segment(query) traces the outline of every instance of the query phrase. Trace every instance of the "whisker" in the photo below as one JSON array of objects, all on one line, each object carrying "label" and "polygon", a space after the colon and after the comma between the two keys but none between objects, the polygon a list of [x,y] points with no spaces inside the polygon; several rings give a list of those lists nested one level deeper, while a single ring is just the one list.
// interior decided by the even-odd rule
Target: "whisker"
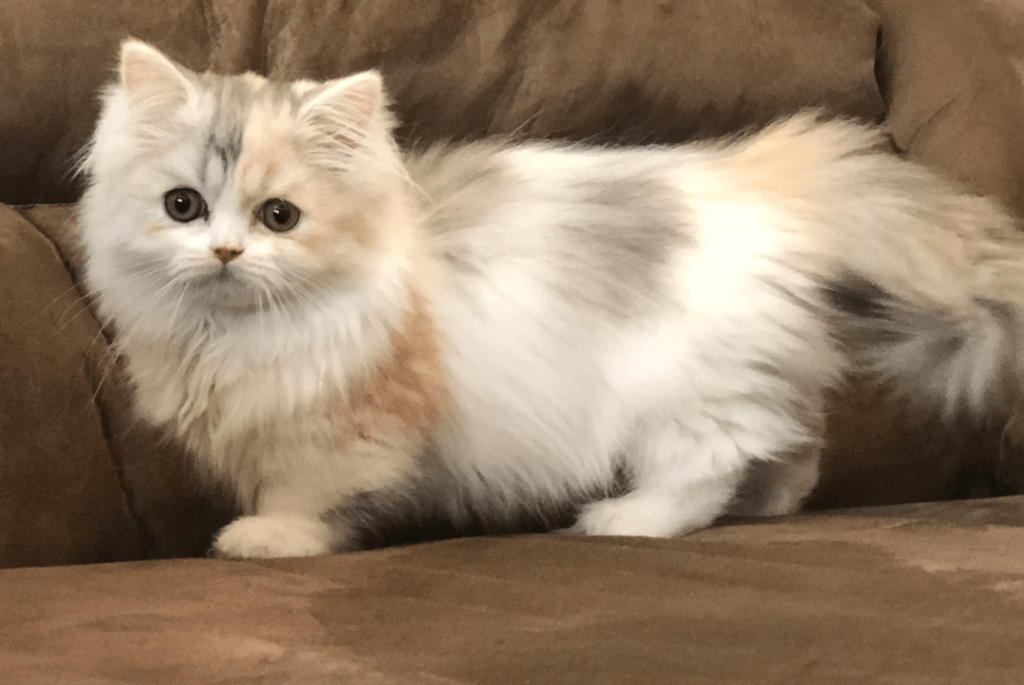
[{"label": "whisker", "polygon": [[184,288],[182,288],[181,292],[173,309],[170,318],[168,326],[169,330],[173,330],[174,326],[176,322],[178,313],[187,292],[192,282],[186,282]]},{"label": "whisker", "polygon": [[264,310],[259,291],[254,291],[254,298],[256,302],[258,326],[261,338],[264,334]]},{"label": "whisker", "polygon": [[92,398],[94,403],[98,402],[99,395],[104,386],[108,376],[115,366],[123,353],[119,346],[113,345],[107,348],[111,357],[110,361],[106,364],[103,372],[95,387]]},{"label": "whisker", "polygon": [[307,303],[311,305],[316,303],[315,292],[309,290],[298,284],[285,282],[283,285],[291,293],[296,293],[300,296],[297,299],[298,303],[302,304]]},{"label": "whisker", "polygon": [[[84,301],[98,298],[102,293],[98,290],[87,290],[84,283],[79,283],[66,290],[45,308],[38,316],[42,316],[49,308],[73,289],[78,289],[82,294],[67,306],[56,319],[56,323],[58,332],[63,331],[85,312],[89,310],[90,301],[69,319],[64,320],[68,313]],[[131,284],[141,278],[151,275],[160,271],[157,267],[114,281],[110,287],[123,287]]]},{"label": "whisker", "polygon": [[284,315],[272,290],[264,285],[264,289],[267,294],[270,301],[272,316],[276,317],[278,326],[283,326],[284,322]]}]

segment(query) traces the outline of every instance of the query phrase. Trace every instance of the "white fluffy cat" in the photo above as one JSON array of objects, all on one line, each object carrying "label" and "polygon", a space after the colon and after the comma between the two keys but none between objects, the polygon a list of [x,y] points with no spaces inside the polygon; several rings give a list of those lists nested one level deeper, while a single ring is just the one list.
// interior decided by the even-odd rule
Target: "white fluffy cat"
[{"label": "white fluffy cat", "polygon": [[[579,507],[574,533],[672,537],[710,524],[731,506],[754,515],[793,511],[815,483],[824,393],[853,368],[867,368],[950,410],[988,411],[1013,401],[1021,382],[1020,343],[1024,251],[1015,226],[993,203],[958,191],[926,170],[884,152],[878,131],[803,114],[741,140],[689,146],[612,149],[544,144],[476,144],[405,156],[395,146],[381,76],[372,71],[326,82],[273,83],[255,75],[193,74],[143,43],[127,41],[83,167],[91,182],[79,208],[87,259],[86,279],[135,384],[139,410],[185,442],[206,474],[231,486],[246,514],[219,532],[213,548],[231,558],[313,555],[352,547],[355,527],[415,509],[445,516],[457,526],[471,519],[507,523],[527,513]],[[745,472],[771,461],[770,487],[757,503],[733,501]]]}]

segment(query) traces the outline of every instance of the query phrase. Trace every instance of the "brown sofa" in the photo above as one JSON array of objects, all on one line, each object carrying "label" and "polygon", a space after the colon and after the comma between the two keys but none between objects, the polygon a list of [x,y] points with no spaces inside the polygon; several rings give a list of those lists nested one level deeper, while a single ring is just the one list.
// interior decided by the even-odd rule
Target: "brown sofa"
[{"label": "brown sofa", "polygon": [[621,143],[675,142],[737,130],[810,105],[888,124],[895,149],[1024,214],[1024,7],[1013,0],[661,0],[652,2],[544,0],[169,0],[144,6],[128,1],[10,0],[0,5],[0,432],[0,568],[0,680],[17,682],[700,683],[1019,683],[1024,677],[1024,496],[1024,462],[1024,419],[993,415],[980,424],[953,423],[894,401],[873,379],[854,379],[834,397],[821,482],[802,516],[728,524],[676,541],[526,535],[425,542],[327,558],[237,564],[201,558],[211,534],[234,513],[216,494],[197,488],[182,452],[133,419],[125,377],[76,283],[80,262],[72,205],[79,189],[68,172],[96,116],[95,91],[111,74],[117,41],[129,34],[146,39],[195,69],[254,70],[279,78],[326,77],[370,66],[381,66],[398,104],[403,144],[501,134]]}]

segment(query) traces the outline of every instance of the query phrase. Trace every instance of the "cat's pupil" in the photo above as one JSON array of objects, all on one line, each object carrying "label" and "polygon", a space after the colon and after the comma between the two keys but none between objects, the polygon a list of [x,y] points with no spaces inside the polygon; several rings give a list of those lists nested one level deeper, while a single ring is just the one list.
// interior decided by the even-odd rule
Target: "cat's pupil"
[{"label": "cat's pupil", "polygon": [[186,214],[189,210],[192,204],[190,198],[183,193],[179,193],[174,200],[175,210],[182,214]]},{"label": "cat's pupil", "polygon": [[280,225],[286,225],[289,221],[291,217],[291,213],[287,205],[280,203],[273,209],[272,214],[274,221]]}]

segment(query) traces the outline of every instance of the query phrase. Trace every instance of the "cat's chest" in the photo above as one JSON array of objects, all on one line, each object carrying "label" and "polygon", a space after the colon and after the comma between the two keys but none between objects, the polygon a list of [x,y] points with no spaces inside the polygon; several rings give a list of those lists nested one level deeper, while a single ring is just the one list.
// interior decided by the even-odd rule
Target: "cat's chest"
[{"label": "cat's chest", "polygon": [[141,409],[155,423],[169,425],[182,435],[204,432],[214,441],[250,432],[257,426],[270,427],[299,412],[309,412],[324,404],[326,394],[335,394],[338,381],[325,365],[309,355],[286,358],[274,357],[266,359],[218,354],[208,350],[199,349],[190,353],[153,346],[141,346],[128,358],[137,389],[137,399]]},{"label": "cat's chest", "polygon": [[254,440],[286,450],[308,443],[343,452],[357,443],[426,434],[438,425],[449,396],[433,319],[417,298],[399,325],[356,339],[339,336],[311,337],[298,346],[295,335],[289,344],[256,346],[253,338],[171,348],[154,342],[131,345],[127,352],[141,410],[152,422],[168,426],[199,452],[231,453],[250,450]]}]

